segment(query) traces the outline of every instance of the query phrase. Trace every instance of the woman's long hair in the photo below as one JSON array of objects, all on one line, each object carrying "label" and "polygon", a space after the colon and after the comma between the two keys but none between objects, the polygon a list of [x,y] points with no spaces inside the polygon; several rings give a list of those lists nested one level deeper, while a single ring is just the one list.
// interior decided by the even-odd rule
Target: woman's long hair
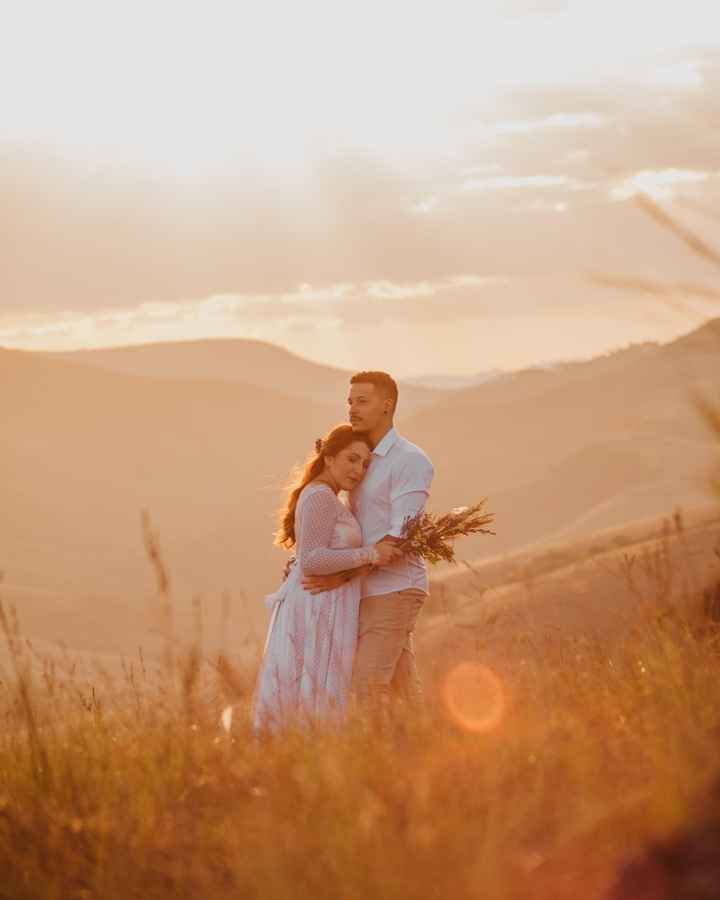
[{"label": "woman's long hair", "polygon": [[354,442],[363,441],[372,451],[372,445],[367,435],[355,432],[349,424],[335,426],[324,439],[316,441],[316,452],[310,456],[303,467],[295,471],[295,476],[289,486],[289,494],[285,505],[279,515],[279,528],[275,536],[274,544],[290,549],[296,544],[295,523],[295,512],[299,496],[303,489],[324,471],[326,456],[334,457]]}]

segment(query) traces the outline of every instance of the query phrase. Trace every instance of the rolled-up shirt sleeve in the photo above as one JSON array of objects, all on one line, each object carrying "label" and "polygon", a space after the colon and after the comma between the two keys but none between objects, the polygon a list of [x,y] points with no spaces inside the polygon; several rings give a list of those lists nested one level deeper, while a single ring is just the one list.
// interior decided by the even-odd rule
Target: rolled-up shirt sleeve
[{"label": "rolled-up shirt sleeve", "polygon": [[424,511],[434,474],[433,466],[425,456],[417,456],[403,461],[403,467],[398,471],[393,473],[391,480],[390,498],[391,506],[391,525],[389,534],[395,537],[401,537],[404,524],[406,520]]}]

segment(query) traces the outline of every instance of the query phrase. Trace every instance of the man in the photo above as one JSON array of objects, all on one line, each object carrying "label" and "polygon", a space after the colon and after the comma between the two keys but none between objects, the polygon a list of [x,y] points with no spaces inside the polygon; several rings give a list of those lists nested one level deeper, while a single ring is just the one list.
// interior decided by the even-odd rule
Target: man
[{"label": "man", "polygon": [[[359,372],[352,377],[348,401],[350,422],[356,431],[367,433],[374,448],[365,480],[349,495],[351,508],[362,528],[364,545],[371,545],[381,540],[400,541],[404,521],[425,508],[434,472],[432,463],[422,450],[398,434],[393,422],[399,396],[397,385],[387,372]],[[353,671],[353,690],[360,703],[387,703],[393,695],[416,705],[422,698],[422,689],[415,662],[413,636],[417,617],[428,594],[428,577],[424,560],[416,555],[405,554],[391,565],[364,570],[365,580],[360,608],[358,642]],[[329,590],[358,574],[358,570],[325,577],[305,577],[304,585],[312,594]]]}]

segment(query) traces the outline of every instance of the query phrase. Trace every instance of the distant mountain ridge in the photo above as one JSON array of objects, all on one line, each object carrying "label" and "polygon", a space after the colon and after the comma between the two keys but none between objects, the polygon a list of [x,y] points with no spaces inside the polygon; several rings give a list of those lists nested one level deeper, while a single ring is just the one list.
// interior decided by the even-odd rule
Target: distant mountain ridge
[{"label": "distant mountain ridge", "polygon": [[[125,608],[133,623],[142,620],[154,591],[153,573],[144,552],[140,515],[146,508],[158,533],[174,594],[188,604],[191,593],[217,597],[223,589],[246,596],[248,622],[260,621],[265,614],[259,600],[279,582],[285,557],[271,542],[290,469],[311,454],[316,436],[345,416],[345,383],[339,382],[337,395],[325,394],[308,379],[302,389],[294,358],[279,353],[264,385],[215,376],[199,377],[183,365],[182,374],[121,374],[87,362],[90,357],[0,349],[3,438],[0,442],[0,566],[9,584],[61,593],[68,604],[73,596],[112,597],[112,609]],[[552,539],[571,537],[708,501],[704,483],[718,448],[693,406],[694,390],[717,398],[720,351],[720,318],[669,344],[640,346],[582,363],[505,374],[473,388],[425,394],[436,402],[410,411],[401,403],[398,429],[429,452],[437,470],[429,508],[439,511],[485,497],[496,516],[496,538],[467,539],[458,546],[459,556],[471,560]]]},{"label": "distant mountain ridge", "polygon": [[457,390],[476,386],[499,377],[506,373],[502,370],[491,370],[487,372],[470,375],[450,375],[442,374],[413,376],[405,379],[403,383],[439,390]]},{"label": "distant mountain ridge", "polygon": [[[49,357],[91,365],[121,374],[166,377],[210,378],[247,385],[271,388],[293,396],[311,397],[317,401],[339,406],[340,416],[344,415],[346,395],[352,371],[339,369],[309,360],[277,345],[259,340],[236,338],[214,338],[199,340],[164,342],[108,348],[46,353]],[[403,411],[412,411],[428,406],[437,399],[436,391],[431,387],[401,381]]]},{"label": "distant mountain ridge", "polygon": [[[455,392],[439,405],[410,418],[406,430],[436,460],[452,455],[450,464],[437,466],[431,502],[435,508],[447,508],[485,496],[498,517],[498,537],[491,542],[498,552],[557,533],[571,533],[575,522],[591,529],[619,524],[626,519],[658,515],[674,505],[707,503],[707,475],[717,456],[717,446],[694,405],[697,391],[716,398],[720,365],[720,319],[712,320],[688,335],[666,344],[639,345],[582,363],[571,363],[552,370],[527,370],[507,374],[478,387]],[[488,541],[473,539],[463,543],[463,555],[468,559],[489,549]],[[588,518],[591,508],[599,515]]]}]

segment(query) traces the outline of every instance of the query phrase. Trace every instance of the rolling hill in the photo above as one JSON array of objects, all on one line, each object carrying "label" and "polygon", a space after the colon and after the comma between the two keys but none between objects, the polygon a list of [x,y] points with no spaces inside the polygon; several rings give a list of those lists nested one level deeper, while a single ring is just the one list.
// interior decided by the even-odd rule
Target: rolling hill
[{"label": "rolling hill", "polygon": [[469,560],[481,552],[498,552],[561,534],[604,527],[662,513],[677,505],[693,506],[708,500],[707,476],[717,456],[716,444],[693,403],[695,391],[716,398],[720,364],[720,322],[717,318],[695,332],[667,345],[642,345],[591,361],[506,375],[480,387],[458,392],[442,403],[411,417],[404,429],[437,463],[431,506],[443,509],[488,497],[488,507],[497,514],[498,535],[489,551],[487,538],[463,542],[462,553]]},{"label": "rolling hill", "polygon": [[422,619],[418,635],[421,660],[429,674],[461,658],[476,658],[509,676],[530,652],[541,652],[544,642],[575,638],[578,653],[596,653],[598,648],[608,648],[647,616],[665,615],[677,608],[700,623],[706,614],[720,616],[720,506],[712,504],[684,512],[680,517],[658,517],[629,522],[620,527],[604,529],[582,538],[567,539],[445,571],[432,579],[433,598]]},{"label": "rolling hill", "polygon": [[[278,583],[284,557],[271,543],[275,516],[290,467],[310,453],[315,437],[342,417],[342,409],[302,393],[279,390],[276,382],[245,384],[232,377],[217,378],[203,370],[148,375],[115,372],[87,362],[89,354],[55,355],[0,349],[0,384],[3,436],[0,446],[0,571],[34,622],[34,634],[54,640],[76,613],[88,625],[83,644],[99,650],[122,638],[131,645],[145,629],[154,587],[153,573],[145,555],[140,519],[142,510],[149,511],[180,607],[189,615],[192,596],[202,595],[213,607],[207,614],[216,622],[221,593],[226,590],[245,621],[261,628],[265,614],[259,598]],[[642,345],[590,361],[503,375],[482,385],[442,396],[442,401],[400,418],[399,430],[428,450],[437,467],[430,508],[441,510],[485,496],[497,517],[497,537],[463,541],[458,555],[471,560],[584,534],[708,501],[704,479],[718,452],[692,404],[694,389],[716,396],[720,355],[720,319],[668,345]],[[292,367],[281,381],[290,386],[295,377]]]},{"label": "rolling hill", "polygon": [[[285,394],[328,404],[340,420],[345,416],[348,385],[351,372],[312,362],[278,346],[263,341],[233,338],[170,342],[45,354],[51,357],[84,363],[122,374],[180,378],[209,378],[280,391]],[[429,406],[441,396],[440,391],[428,385],[402,384],[402,412],[407,414]]]},{"label": "rolling hill", "polygon": [[276,581],[283,554],[270,546],[275,513],[289,468],[311,452],[315,437],[336,420],[331,408],[270,389],[208,379],[128,376],[28,352],[4,350],[0,352],[0,382],[3,394],[3,439],[0,449],[2,506],[5,514],[0,525],[1,564],[10,582],[40,588],[104,592],[137,591],[149,584],[140,528],[141,509],[149,510],[177,585],[199,591],[239,585],[254,593]]}]

